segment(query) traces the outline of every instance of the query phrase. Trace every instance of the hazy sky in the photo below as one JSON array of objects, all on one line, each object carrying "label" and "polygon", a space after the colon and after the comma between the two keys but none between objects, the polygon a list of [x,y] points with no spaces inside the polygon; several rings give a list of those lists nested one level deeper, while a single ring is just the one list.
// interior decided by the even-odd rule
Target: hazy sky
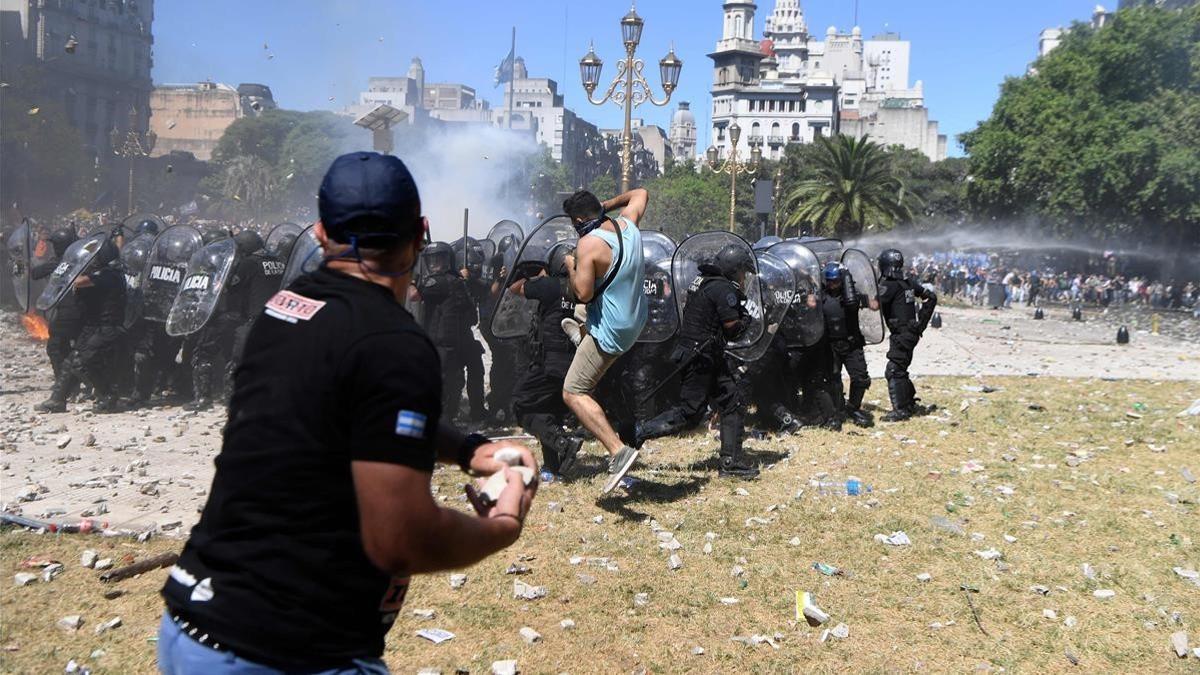
[{"label": "hazy sky", "polygon": [[[256,82],[270,85],[280,106],[295,109],[338,109],[356,99],[369,76],[404,74],[413,55],[423,59],[427,82],[461,82],[474,87],[497,108],[502,104],[503,90],[492,86],[493,69],[508,52],[511,26],[517,26],[517,52],[526,59],[530,75],[558,79],[567,106],[601,127],[621,126],[621,109],[610,103],[598,108],[586,102],[577,64],[592,38],[604,63],[604,83],[614,75],[616,61],[623,56],[618,21],[630,6],[627,0],[269,0],[159,0],[155,4],[155,83],[193,82],[208,79],[229,83]],[[924,81],[927,105],[951,140],[951,154],[961,154],[954,137],[988,116],[1004,76],[1021,74],[1036,54],[1039,30],[1089,18],[1095,0],[859,0],[858,17],[866,37],[885,30],[897,31],[912,44],[911,79]],[[691,101],[700,127],[701,147],[707,147],[711,61],[707,56],[721,35],[722,0],[639,0],[637,10],[647,20],[639,55],[647,61],[646,78],[659,87],[657,62],[672,43],[685,63],[679,89],[666,109],[644,104],[634,114],[666,129],[675,100]],[[855,0],[801,0],[811,32],[820,36],[830,24],[846,30],[854,23]],[[775,0],[758,0],[757,33]]]}]

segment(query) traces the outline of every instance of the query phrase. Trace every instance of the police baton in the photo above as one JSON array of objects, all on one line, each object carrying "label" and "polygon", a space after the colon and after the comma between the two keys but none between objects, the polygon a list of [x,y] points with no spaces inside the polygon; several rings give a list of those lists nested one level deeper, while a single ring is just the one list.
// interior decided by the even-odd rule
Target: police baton
[{"label": "police baton", "polygon": [[678,367],[667,376],[656,386],[638,400],[638,405],[643,405],[652,398],[668,383],[678,375],[703,352],[710,346],[713,341],[714,337],[710,337],[691,351],[692,355],[681,363]]}]

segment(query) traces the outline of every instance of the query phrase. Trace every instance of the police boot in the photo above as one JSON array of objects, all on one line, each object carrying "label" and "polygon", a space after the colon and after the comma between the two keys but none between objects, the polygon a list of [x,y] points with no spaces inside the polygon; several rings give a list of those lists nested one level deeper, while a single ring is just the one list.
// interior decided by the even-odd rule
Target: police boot
[{"label": "police boot", "polygon": [[65,361],[53,384],[49,398],[35,406],[35,412],[48,413],[65,412],[67,402],[71,395],[79,389],[79,380]]},{"label": "police boot", "polygon": [[759,477],[759,468],[746,457],[743,450],[744,416],[740,414],[728,414],[721,417],[720,426],[721,443],[718,473],[720,477],[727,477],[751,480]]},{"label": "police boot", "polygon": [[865,389],[851,385],[847,407],[848,418],[854,424],[860,427],[867,428],[874,426],[874,421],[870,414],[860,408],[865,394]]},{"label": "police boot", "polygon": [[212,404],[211,397],[211,384],[210,380],[211,366],[206,364],[193,366],[192,378],[193,384],[193,401],[183,406],[184,409],[190,411],[198,411],[208,409]]},{"label": "police boot", "polygon": [[802,426],[801,422],[789,412],[785,406],[781,404],[777,404],[772,411],[775,419],[779,424],[781,433],[793,434],[799,432]]},{"label": "police boot", "polygon": [[554,443],[558,454],[559,464],[557,474],[563,478],[568,478],[573,472],[577,464],[578,455],[583,443],[583,439],[560,431],[554,434]]},{"label": "police boot", "polygon": [[891,402],[892,410],[883,416],[882,420],[886,422],[893,422],[902,421],[908,419],[911,415],[904,403],[903,396],[900,390],[903,386],[902,383],[895,379],[887,379],[889,397]]}]

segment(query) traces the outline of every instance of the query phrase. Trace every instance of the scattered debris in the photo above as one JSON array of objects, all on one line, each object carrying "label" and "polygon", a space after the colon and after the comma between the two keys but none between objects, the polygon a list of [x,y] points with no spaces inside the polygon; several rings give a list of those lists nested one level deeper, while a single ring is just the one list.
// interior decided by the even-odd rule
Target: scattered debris
[{"label": "scattered debris", "polygon": [[515,599],[534,600],[545,597],[547,593],[546,587],[530,585],[519,580],[514,580],[513,587],[513,595]]},{"label": "scattered debris", "polygon": [[[151,557],[141,562],[132,564],[100,575],[100,580],[104,582],[115,582],[150,571],[174,565],[179,559],[179,554],[168,552]],[[100,569],[98,562],[96,569]]]},{"label": "scattered debris", "polygon": [[453,639],[456,635],[446,630],[435,628],[427,628],[416,632],[416,636],[423,638],[437,644]]},{"label": "scattered debris", "polygon": [[81,555],[81,565],[86,568],[94,568],[95,565],[98,559],[98,552],[89,549],[84,551]]},{"label": "scattered debris", "polygon": [[983,626],[978,611],[975,607],[971,595],[973,593],[979,593],[978,589],[965,584],[960,586],[968,605],[975,623],[981,632],[986,636],[991,637],[987,631]]},{"label": "scattered debris", "polygon": [[825,576],[844,576],[843,570],[828,564],[819,562],[814,562],[811,567]]},{"label": "scattered debris", "polygon": [[530,627],[522,627],[519,631],[521,638],[528,644],[534,644],[540,642],[542,639],[542,635],[532,628]]},{"label": "scattered debris", "polygon": [[1116,593],[1114,590],[1106,589],[1100,589],[1093,592],[1093,596],[1099,599],[1103,600],[1107,600],[1115,597]]},{"label": "scattered debris", "polygon": [[467,575],[465,574],[457,573],[449,575],[449,584],[452,589],[460,589],[467,583]]},{"label": "scattered debris", "polygon": [[71,632],[78,631],[84,622],[80,615],[69,615],[60,619],[57,623],[57,627],[63,630]]},{"label": "scattered debris", "polygon": [[94,631],[96,635],[100,635],[111,630],[121,626],[123,622],[119,616],[111,619],[96,626]]},{"label": "scattered debris", "polygon": [[649,597],[648,593],[637,593],[634,597],[634,604],[639,607],[646,606],[649,602]]},{"label": "scattered debris", "polygon": [[574,630],[576,626],[575,622],[570,619],[565,619],[560,622],[560,629],[567,631]]},{"label": "scattered debris", "polygon": [[814,627],[825,624],[831,619],[830,615],[816,606],[809,592],[796,591],[796,617],[797,621],[803,619],[807,621],[809,625]]},{"label": "scattered debris", "polygon": [[893,546],[907,546],[911,545],[911,541],[906,533],[902,531],[895,531],[891,535],[875,534],[874,541]]},{"label": "scattered debris", "polygon": [[1187,632],[1183,631],[1179,631],[1171,635],[1170,640],[1171,646],[1179,658],[1186,658],[1188,654],[1189,637]]},{"label": "scattered debris", "polygon": [[421,619],[430,620],[436,617],[436,610],[432,609],[413,609],[413,616]]},{"label": "scattered debris", "polygon": [[506,570],[505,574],[512,575],[523,575],[531,572],[531,567],[519,562],[514,562]]},{"label": "scattered debris", "polygon": [[922,583],[926,583],[930,582],[932,578],[931,574],[927,573],[921,573],[916,575],[916,579]]},{"label": "scattered debris", "polygon": [[980,550],[973,552],[979,557],[985,560],[998,560],[1004,555],[999,551],[993,548],[985,550]]},{"label": "scattered debris", "polygon": [[1043,617],[1047,619],[1053,620],[1057,620],[1058,616],[1057,611],[1048,608],[1043,610]]},{"label": "scattered debris", "polygon": [[14,581],[16,586],[25,586],[34,583],[39,579],[38,575],[29,573],[18,573],[14,575]]},{"label": "scattered debris", "polygon": [[683,562],[681,558],[676,554],[672,554],[668,560],[668,565],[670,570],[675,571],[681,569],[683,566]]},{"label": "scattered debris", "polygon": [[517,660],[500,660],[492,663],[491,668],[492,675],[517,675],[518,671]]}]

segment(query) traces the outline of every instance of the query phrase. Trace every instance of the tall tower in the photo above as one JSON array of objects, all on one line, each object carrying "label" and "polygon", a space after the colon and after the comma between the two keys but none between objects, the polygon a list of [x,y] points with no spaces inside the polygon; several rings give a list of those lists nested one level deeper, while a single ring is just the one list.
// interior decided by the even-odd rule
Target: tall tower
[{"label": "tall tower", "polygon": [[[722,39],[718,42],[715,51],[708,55],[714,62],[714,78],[711,91],[713,104],[712,117],[713,143],[724,156],[728,149],[726,130],[744,106],[745,101],[739,98],[738,93],[745,88],[756,86],[759,81],[759,65],[764,56],[760,43],[755,39],[754,16],[757,6],[752,0],[726,0],[723,5],[724,19]],[[742,135],[739,146],[747,144],[746,135]]]},{"label": "tall tower", "polygon": [[417,57],[413,57],[407,75],[408,78],[414,81],[415,85],[415,91],[411,93],[411,104],[419,108],[424,106],[424,96],[425,72],[421,60]]},{"label": "tall tower", "polygon": [[763,32],[764,38],[771,41],[778,61],[780,78],[798,78],[804,76],[809,55],[809,36],[807,24],[799,0],[776,0],[775,8],[772,14],[766,19]]},{"label": "tall tower", "polygon": [[680,102],[677,109],[672,118],[669,134],[669,140],[674,157],[678,161],[694,160],[696,156],[697,140],[697,130],[694,116],[690,109],[690,102]]}]

